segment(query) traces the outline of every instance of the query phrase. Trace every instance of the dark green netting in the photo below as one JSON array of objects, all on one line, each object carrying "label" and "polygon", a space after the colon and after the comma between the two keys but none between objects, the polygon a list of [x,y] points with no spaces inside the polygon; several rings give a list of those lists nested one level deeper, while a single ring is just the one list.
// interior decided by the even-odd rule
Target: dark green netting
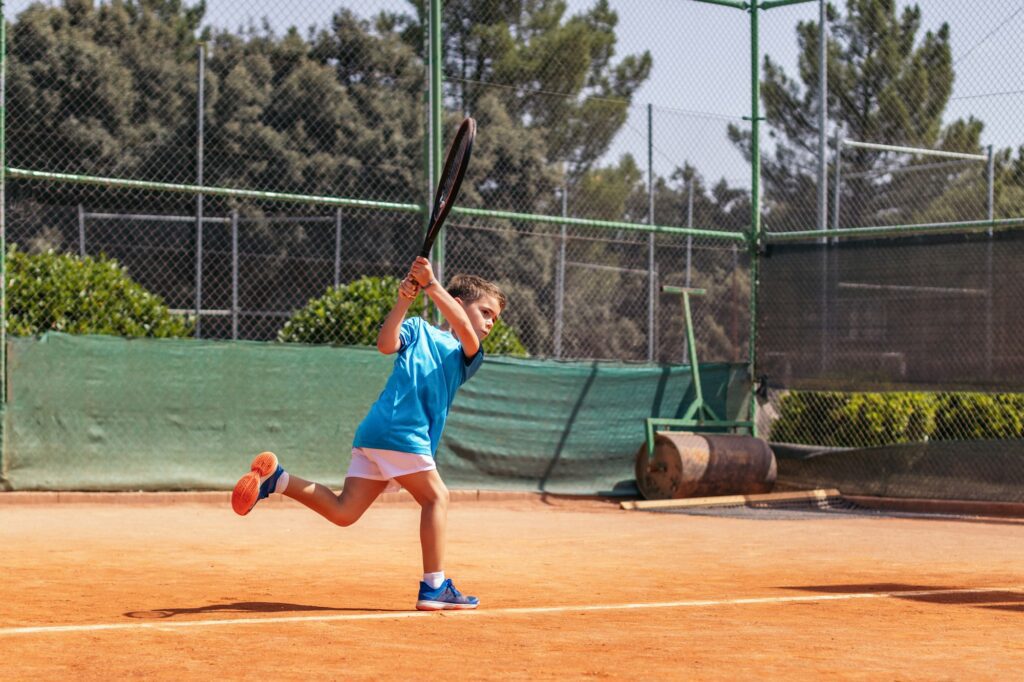
[{"label": "dark green netting", "polygon": [[1024,293],[1020,269],[1024,253],[1024,231],[978,234],[912,236],[899,239],[853,240],[829,244],[807,243],[773,243],[760,263],[757,320],[757,371],[774,387],[828,391],[955,390],[1017,392],[1024,383],[1024,326],[1019,303]]}]

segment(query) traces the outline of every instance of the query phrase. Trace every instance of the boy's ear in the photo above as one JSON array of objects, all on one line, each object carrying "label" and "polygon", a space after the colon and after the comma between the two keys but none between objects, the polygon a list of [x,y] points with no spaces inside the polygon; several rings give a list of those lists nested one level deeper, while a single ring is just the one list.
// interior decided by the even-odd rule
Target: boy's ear
[{"label": "boy's ear", "polygon": [[459,303],[462,307],[466,308],[466,303],[459,297],[454,297],[454,300]]}]

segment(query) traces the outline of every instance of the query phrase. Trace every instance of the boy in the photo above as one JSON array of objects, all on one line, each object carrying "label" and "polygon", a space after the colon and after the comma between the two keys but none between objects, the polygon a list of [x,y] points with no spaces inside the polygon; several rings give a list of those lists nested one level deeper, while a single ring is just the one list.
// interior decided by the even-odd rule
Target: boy
[{"label": "boy", "polygon": [[[254,458],[250,472],[241,478],[233,491],[232,506],[242,516],[270,493],[281,493],[298,501],[337,525],[346,526],[356,522],[382,491],[403,486],[421,506],[420,534],[424,573],[416,605],[418,610],[476,609],[479,599],[461,594],[445,576],[443,565],[448,491],[436,469],[434,457],[448,413],[458,387],[473,376],[483,361],[482,340],[488,335],[507,302],[499,287],[478,277],[464,275],[453,278],[447,291],[435,280],[428,260],[419,256],[413,264],[408,277],[400,285],[398,298],[380,329],[376,345],[383,354],[398,353],[385,388],[355,432],[351,461],[341,495],[335,495],[328,487],[287,474],[270,451]],[[439,330],[417,317],[404,319],[409,307],[422,290],[440,310],[446,322]]]}]

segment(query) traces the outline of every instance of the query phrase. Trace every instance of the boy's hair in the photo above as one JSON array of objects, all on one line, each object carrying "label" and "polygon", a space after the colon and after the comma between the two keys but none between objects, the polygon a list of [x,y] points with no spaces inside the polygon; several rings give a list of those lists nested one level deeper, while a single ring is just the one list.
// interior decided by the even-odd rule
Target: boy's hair
[{"label": "boy's hair", "polygon": [[485,295],[494,296],[498,301],[500,307],[499,314],[506,307],[507,301],[506,296],[496,284],[474,275],[459,274],[450,279],[447,289],[448,293],[454,298],[459,298],[466,304],[472,303]]}]

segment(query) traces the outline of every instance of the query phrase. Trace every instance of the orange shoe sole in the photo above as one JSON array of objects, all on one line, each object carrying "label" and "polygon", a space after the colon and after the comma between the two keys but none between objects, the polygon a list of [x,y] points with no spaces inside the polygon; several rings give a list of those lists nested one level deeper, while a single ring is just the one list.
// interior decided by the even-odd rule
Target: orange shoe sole
[{"label": "orange shoe sole", "polygon": [[231,503],[234,511],[240,515],[247,515],[255,505],[259,498],[259,490],[262,480],[269,476],[277,469],[278,463],[276,455],[271,452],[263,452],[256,456],[251,464],[251,470],[240,478],[233,490]]}]

